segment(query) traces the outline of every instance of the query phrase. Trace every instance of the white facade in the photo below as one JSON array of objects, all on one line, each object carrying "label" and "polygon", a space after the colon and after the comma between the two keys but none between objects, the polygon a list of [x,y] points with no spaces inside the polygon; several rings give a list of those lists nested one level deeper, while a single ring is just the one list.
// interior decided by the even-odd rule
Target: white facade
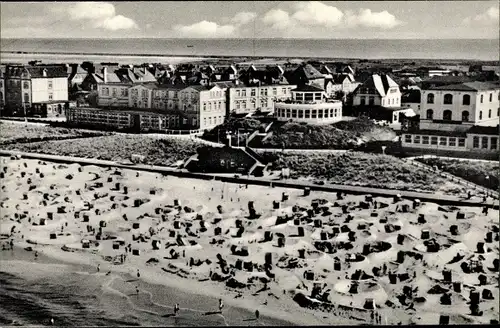
[{"label": "white facade", "polygon": [[128,107],[133,108],[137,108],[148,109],[152,108],[152,90],[149,88],[142,85],[137,85],[128,89]]},{"label": "white facade", "polygon": [[52,78],[45,77],[41,78],[31,78],[31,99],[27,103],[36,103],[56,101],[68,101],[68,85],[67,78],[62,77],[58,77]]},{"label": "white facade", "polygon": [[496,126],[499,121],[499,97],[500,91],[498,90],[474,91],[436,90],[422,90],[421,95],[420,111],[419,111],[421,122],[421,129],[433,129],[436,124],[456,126],[462,124],[466,126],[462,129],[470,128],[471,125],[492,126]]},{"label": "white facade", "polygon": [[199,106],[197,111],[199,119],[199,128],[203,130],[213,128],[218,125],[223,123],[226,115],[226,91],[216,85],[209,90],[199,91],[199,98],[197,106]]},{"label": "white facade", "polygon": [[[368,105],[370,106],[397,107],[401,107],[401,93],[399,87],[389,76],[374,74],[364,83],[358,87],[353,98],[353,106],[364,106]],[[384,79],[386,83],[383,82]]]},{"label": "white facade", "polygon": [[110,83],[106,84],[102,83],[97,84],[98,100],[98,106],[107,107],[129,107],[129,97],[128,95],[131,85],[125,84],[114,84]]},{"label": "white facade", "polygon": [[342,101],[332,100],[325,101],[325,92],[319,91],[292,91],[292,100],[277,102],[274,105],[275,117],[281,121],[288,121],[301,122],[311,124],[330,124],[342,120]]},{"label": "white facade", "polygon": [[233,112],[237,114],[248,113],[254,112],[259,109],[264,112],[273,112],[274,108],[274,102],[278,100],[289,99],[291,96],[291,90],[296,87],[292,85],[267,85],[265,86],[255,86],[251,87],[243,86],[237,86],[233,88],[230,88],[226,91],[229,92],[229,112]]},{"label": "white facade", "polygon": [[413,148],[425,150],[461,151],[466,152],[470,151],[491,152],[495,152],[499,150],[499,140],[498,136],[471,134],[463,136],[430,135],[423,132],[421,133],[406,133],[401,136],[402,147],[407,148]]}]

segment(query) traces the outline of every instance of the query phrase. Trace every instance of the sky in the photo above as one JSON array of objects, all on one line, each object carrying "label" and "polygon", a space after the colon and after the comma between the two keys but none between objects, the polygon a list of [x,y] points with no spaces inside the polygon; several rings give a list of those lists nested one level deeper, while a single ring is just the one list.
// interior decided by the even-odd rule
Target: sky
[{"label": "sky", "polygon": [[160,2],[144,1],[126,2],[0,2],[0,38],[112,38],[123,37],[160,38],[264,38],[369,39],[499,39],[499,1],[164,1]]}]

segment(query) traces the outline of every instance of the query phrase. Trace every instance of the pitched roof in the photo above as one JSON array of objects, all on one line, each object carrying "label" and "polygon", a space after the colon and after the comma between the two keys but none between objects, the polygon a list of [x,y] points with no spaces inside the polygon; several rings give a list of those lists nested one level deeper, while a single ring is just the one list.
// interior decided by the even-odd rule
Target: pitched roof
[{"label": "pitched roof", "polygon": [[291,90],[291,91],[302,92],[324,92],[324,89],[311,85],[303,85],[296,88]]},{"label": "pitched roof", "polygon": [[499,89],[499,87],[498,86],[491,83],[485,82],[473,81],[475,82],[468,82],[457,84],[446,85],[433,87],[429,88],[429,90],[442,90],[463,91],[471,91],[490,90]]},{"label": "pitched roof", "polygon": [[306,64],[306,65],[301,66],[296,69],[296,72],[303,75],[304,76],[309,80],[316,79],[324,78],[323,74],[322,74],[315,68],[310,64]]},{"label": "pitched roof", "polygon": [[500,129],[499,125],[495,126],[478,126],[476,125],[472,127],[467,131],[467,134],[477,134],[490,135],[494,135],[499,136],[500,134]]},{"label": "pitched roof", "polygon": [[373,74],[363,83],[363,87],[368,88],[376,89],[380,96],[385,96],[390,88],[393,87],[399,87],[398,85],[392,78],[385,74],[380,75],[378,74]]}]

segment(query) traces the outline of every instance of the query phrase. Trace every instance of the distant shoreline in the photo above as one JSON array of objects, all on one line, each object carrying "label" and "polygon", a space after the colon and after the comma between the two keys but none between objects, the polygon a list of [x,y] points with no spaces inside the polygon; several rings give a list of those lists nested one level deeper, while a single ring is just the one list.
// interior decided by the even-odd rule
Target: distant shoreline
[{"label": "distant shoreline", "polygon": [[61,52],[39,51],[0,51],[1,54],[20,55],[51,55],[84,56],[107,56],[130,57],[142,57],[189,58],[199,58],[200,60],[227,59],[273,59],[277,60],[296,59],[308,59],[312,60],[316,59],[321,60],[343,60],[347,61],[351,60],[384,61],[421,61],[444,62],[465,62],[463,61],[482,63],[490,63],[494,61],[489,60],[469,59],[465,58],[461,59],[440,59],[418,58],[370,58],[352,57],[354,58],[318,56],[317,57],[297,56],[279,56],[275,57],[271,56],[259,56],[247,55],[243,56],[233,55],[223,55],[197,54],[162,54],[140,53],[114,53],[92,52],[87,53],[83,52]]}]

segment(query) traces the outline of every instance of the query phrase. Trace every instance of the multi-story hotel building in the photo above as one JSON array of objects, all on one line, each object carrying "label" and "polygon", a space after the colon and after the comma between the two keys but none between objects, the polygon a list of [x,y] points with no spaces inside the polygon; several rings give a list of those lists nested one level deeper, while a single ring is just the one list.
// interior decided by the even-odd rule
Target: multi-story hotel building
[{"label": "multi-story hotel building", "polygon": [[265,85],[259,84],[252,86],[248,86],[238,82],[239,83],[224,84],[227,88],[229,105],[228,108],[229,113],[242,114],[252,113],[258,111],[262,112],[273,113],[274,109],[274,102],[291,98],[291,91],[295,86],[287,84],[283,84]]},{"label": "multi-story hotel building", "polygon": [[34,66],[12,65],[7,65],[5,75],[5,105],[7,110],[11,113],[16,113],[37,114],[43,116],[56,116],[63,115],[66,103],[68,102],[68,83],[66,67],[63,65],[38,65]]},{"label": "multi-story hotel building", "polygon": [[499,118],[500,110],[499,104],[500,96],[500,85],[483,82],[466,82],[464,83],[429,87],[421,91],[420,113],[420,121],[418,129],[404,133],[402,137],[402,146],[409,151],[413,150],[423,152],[428,151],[433,153],[438,152],[455,152],[460,153],[467,152],[476,153],[480,156],[488,153],[493,155],[498,153]]},{"label": "multi-story hotel building", "polygon": [[327,100],[325,92],[322,88],[317,87],[313,85],[304,85],[291,90],[292,99],[290,100],[279,101],[275,103],[275,117],[281,121],[287,121],[302,122],[312,124],[330,124],[342,120],[342,102],[338,100]]}]

